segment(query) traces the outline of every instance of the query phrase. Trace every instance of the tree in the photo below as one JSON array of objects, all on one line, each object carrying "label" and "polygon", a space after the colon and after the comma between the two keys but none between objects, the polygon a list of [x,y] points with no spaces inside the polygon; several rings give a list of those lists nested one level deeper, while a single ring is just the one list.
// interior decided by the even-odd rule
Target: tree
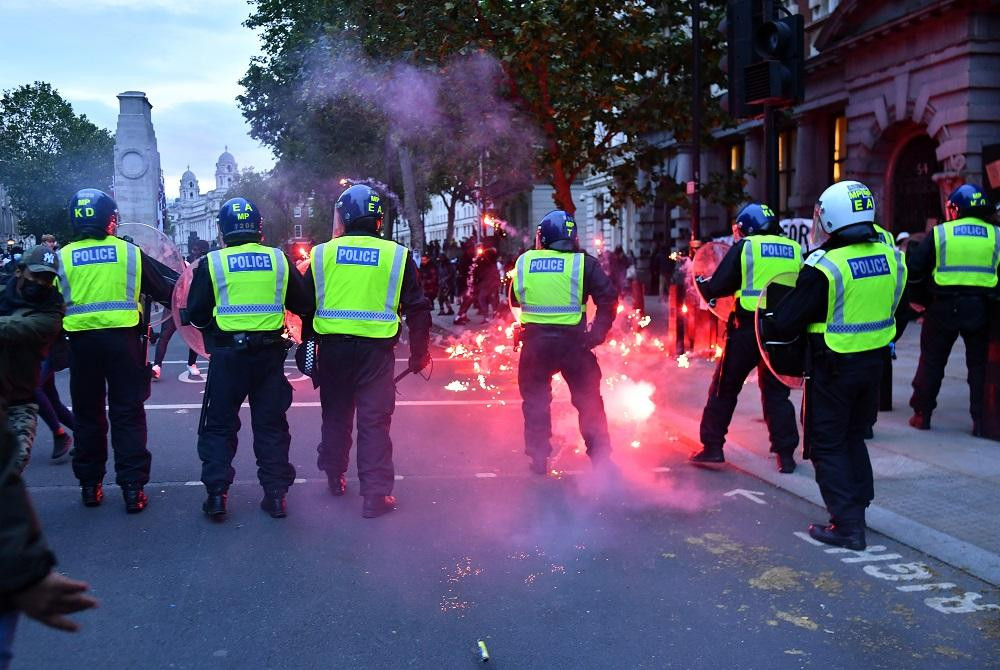
[{"label": "tree", "polygon": [[[284,173],[277,169],[267,172],[257,172],[251,168],[242,170],[238,179],[227,191],[223,198],[243,197],[255,203],[262,214],[264,237],[268,244],[281,245],[294,236],[294,225],[302,224],[302,237],[322,241],[328,239],[332,228],[330,200],[321,194],[314,194],[304,187],[297,175]],[[295,216],[296,206],[311,207],[312,213],[307,209],[300,210],[300,216]]]},{"label": "tree", "polygon": [[68,239],[71,233],[65,206],[74,192],[84,187],[94,187],[109,191],[112,179],[114,141],[110,132],[95,125],[84,115],[76,115],[70,105],[48,83],[36,82],[4,92],[0,104],[0,180],[9,190],[14,208],[19,212],[21,233],[34,235],[37,240],[43,233],[52,233],[62,240]]}]

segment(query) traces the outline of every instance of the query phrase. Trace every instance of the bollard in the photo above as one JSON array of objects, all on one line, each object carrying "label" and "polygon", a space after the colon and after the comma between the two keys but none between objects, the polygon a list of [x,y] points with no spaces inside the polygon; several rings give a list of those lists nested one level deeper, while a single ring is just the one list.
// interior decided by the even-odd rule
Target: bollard
[{"label": "bollard", "polygon": [[989,335],[984,394],[982,426],[983,437],[1000,441],[1000,301],[992,300],[989,304]]}]

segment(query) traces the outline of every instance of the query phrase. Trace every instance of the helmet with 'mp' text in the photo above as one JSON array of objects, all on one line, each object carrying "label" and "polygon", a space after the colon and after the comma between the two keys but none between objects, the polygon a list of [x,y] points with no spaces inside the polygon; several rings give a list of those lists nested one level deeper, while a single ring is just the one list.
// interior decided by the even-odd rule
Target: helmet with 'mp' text
[{"label": "helmet with 'mp' text", "polygon": [[949,220],[965,217],[974,217],[984,219],[991,215],[988,199],[980,186],[974,184],[966,183],[957,187],[948,197],[946,208]]},{"label": "helmet with 'mp' text", "polygon": [[545,215],[538,226],[536,244],[540,248],[553,249],[559,251],[570,251],[576,248],[578,243],[578,231],[574,217],[563,210],[554,210]]},{"label": "helmet with 'mp' text", "polygon": [[748,204],[741,209],[736,218],[736,227],[743,236],[749,236],[757,234],[775,233],[779,228],[777,217],[768,205],[754,202]]},{"label": "helmet with 'mp' text", "polygon": [[250,241],[257,242],[261,241],[263,232],[261,215],[256,205],[249,200],[242,198],[232,198],[224,203],[220,209],[217,219],[218,229],[223,241],[227,244]]},{"label": "helmet with 'mp' text", "polygon": [[335,230],[339,228],[346,230],[366,230],[377,233],[381,231],[384,213],[382,198],[376,190],[366,185],[357,184],[350,187],[342,193],[335,204],[334,211]]},{"label": "helmet with 'mp' text", "polygon": [[118,225],[118,207],[114,199],[100,189],[86,188],[77,191],[68,203],[68,212],[71,225],[75,233],[85,236],[102,237],[106,235],[114,235]]}]

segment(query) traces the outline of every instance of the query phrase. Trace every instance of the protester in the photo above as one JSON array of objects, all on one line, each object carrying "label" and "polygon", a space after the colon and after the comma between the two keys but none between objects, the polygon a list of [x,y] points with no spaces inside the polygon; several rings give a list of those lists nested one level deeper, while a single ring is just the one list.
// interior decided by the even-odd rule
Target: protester
[{"label": "protester", "polygon": [[437,297],[440,308],[438,312],[439,315],[454,315],[452,304],[454,296],[455,268],[453,262],[443,253],[437,257],[438,287],[438,293]]}]

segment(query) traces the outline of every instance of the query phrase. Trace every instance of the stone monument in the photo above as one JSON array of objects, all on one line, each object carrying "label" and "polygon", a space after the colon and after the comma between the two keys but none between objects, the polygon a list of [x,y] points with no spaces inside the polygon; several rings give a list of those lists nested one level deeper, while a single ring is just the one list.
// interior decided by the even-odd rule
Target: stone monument
[{"label": "stone monument", "polygon": [[145,224],[162,229],[161,204],[161,176],[160,159],[151,118],[151,105],[143,92],[127,91],[117,95],[120,102],[120,112],[117,125],[114,154],[115,174],[114,195],[119,207],[120,221]]}]

